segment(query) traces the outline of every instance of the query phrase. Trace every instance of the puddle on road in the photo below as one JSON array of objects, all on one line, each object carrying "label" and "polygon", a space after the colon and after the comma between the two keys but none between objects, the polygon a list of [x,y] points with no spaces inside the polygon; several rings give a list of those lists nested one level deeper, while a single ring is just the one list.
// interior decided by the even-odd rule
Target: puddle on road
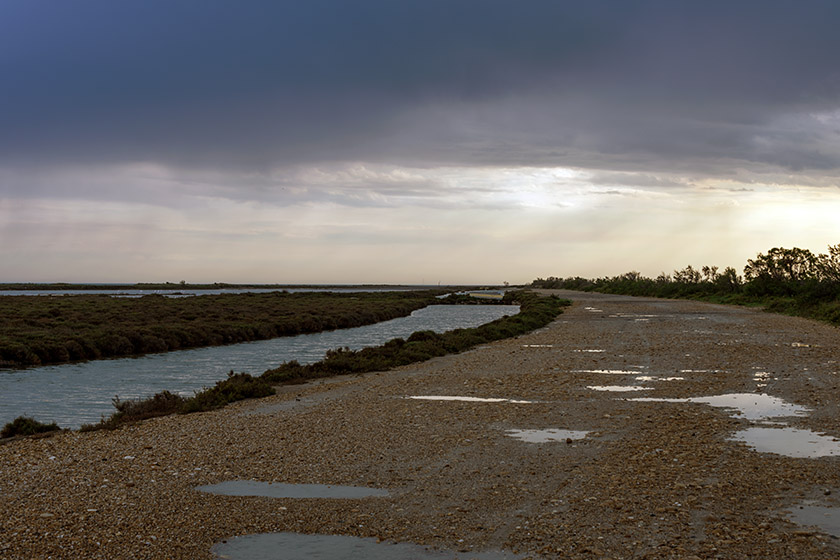
[{"label": "puddle on road", "polygon": [[[639,375],[641,372],[638,370],[605,369],[604,369],[584,369],[580,370],[571,370],[571,373],[582,373],[597,374],[620,375]],[[640,369],[643,366],[639,366]]]},{"label": "puddle on road", "polygon": [[552,344],[523,344],[522,347],[525,348],[552,348],[555,346]]},{"label": "puddle on road", "polygon": [[[635,386],[629,386],[611,385],[609,386],[587,386],[588,389],[599,391],[618,392],[629,392],[651,390],[653,389],[649,387]],[[635,400],[641,400],[639,399],[632,399]]]},{"label": "puddle on road", "polygon": [[675,381],[684,380],[684,377],[665,377],[649,376],[639,376],[635,377],[635,381]]},{"label": "puddle on road", "polygon": [[621,318],[632,319],[636,322],[646,322],[653,318],[661,317],[660,315],[650,314],[642,314],[622,313],[618,313],[609,315],[610,318]]},{"label": "puddle on road", "polygon": [[680,398],[634,398],[629,400],[643,402],[698,403],[733,410],[732,416],[764,424],[764,426],[753,426],[736,432],[729,440],[742,442],[758,452],[772,453],[793,458],[815,458],[833,456],[840,456],[840,441],[835,437],[817,433],[810,430],[788,427],[782,422],[770,422],[771,418],[798,417],[806,416],[811,409],[765,394],[737,393],[704,397]]},{"label": "puddle on road", "polygon": [[829,507],[812,505],[808,504],[799,506],[793,509],[788,516],[791,521],[797,524],[805,526],[815,526],[825,533],[840,538],[840,509]]},{"label": "puddle on road", "polygon": [[643,402],[692,403],[706,404],[715,407],[731,409],[735,412],[734,417],[752,420],[765,420],[773,418],[792,416],[806,416],[810,409],[804,406],[790,403],[778,398],[763,393],[759,394],[749,393],[735,393],[703,397],[679,398],[656,398],[640,397],[631,400]]},{"label": "puddle on road", "polygon": [[603,310],[597,308],[591,307],[584,307],[584,309],[590,312],[595,313],[603,313]]},{"label": "puddle on road", "polygon": [[750,427],[739,431],[730,439],[736,441],[744,442],[757,451],[770,453],[797,458],[814,458],[840,455],[840,443],[833,437],[819,434],[810,430],[793,428]]},{"label": "puddle on road", "polygon": [[516,560],[526,556],[500,551],[475,551],[459,552],[435,549],[407,543],[378,542],[377,538],[366,538],[337,535],[312,535],[293,533],[266,533],[234,537],[215,545],[212,550],[216,559],[239,560],[308,560],[316,558],[322,560],[442,560],[446,559],[471,560]]},{"label": "puddle on road", "polygon": [[212,485],[198,486],[196,490],[214,494],[232,496],[249,496],[279,498],[293,498],[297,499],[318,498],[354,499],[370,497],[387,497],[389,494],[387,490],[374,488],[336,485],[271,483],[246,480],[235,480]]},{"label": "puddle on road", "polygon": [[505,432],[511,437],[530,443],[565,442],[569,443],[572,440],[584,439],[590,432],[584,431],[553,429],[512,429]]},{"label": "puddle on road", "polygon": [[603,353],[606,351],[603,349],[576,349],[572,351],[578,353]]},{"label": "puddle on road", "polygon": [[455,401],[466,402],[489,403],[501,403],[524,404],[531,404],[536,403],[539,401],[518,400],[503,398],[486,398],[463,396],[408,396],[407,399],[437,401]]}]

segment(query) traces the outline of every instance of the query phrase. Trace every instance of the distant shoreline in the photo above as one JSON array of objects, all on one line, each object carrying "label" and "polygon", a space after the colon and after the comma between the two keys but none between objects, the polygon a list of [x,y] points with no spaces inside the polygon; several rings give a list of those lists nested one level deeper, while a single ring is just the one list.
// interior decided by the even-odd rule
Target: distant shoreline
[{"label": "distant shoreline", "polygon": [[449,285],[401,284],[259,284],[253,283],[245,284],[223,283],[199,284],[165,282],[161,283],[71,283],[24,283],[0,283],[0,291],[22,291],[37,290],[41,291],[58,290],[185,290],[254,289],[274,289],[278,290],[291,289],[314,289],[323,290],[336,289],[345,290],[357,288],[362,289],[376,288],[381,289],[402,289],[411,290],[415,289],[448,288],[468,289],[489,288],[497,289],[504,287],[500,285],[477,284]]}]

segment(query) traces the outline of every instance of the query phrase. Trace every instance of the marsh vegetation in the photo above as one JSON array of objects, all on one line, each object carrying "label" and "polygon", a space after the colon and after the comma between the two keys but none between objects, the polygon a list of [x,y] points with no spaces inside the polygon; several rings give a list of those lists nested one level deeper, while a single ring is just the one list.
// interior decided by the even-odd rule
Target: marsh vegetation
[{"label": "marsh vegetation", "polygon": [[[419,331],[406,338],[395,338],[380,346],[354,350],[340,348],[329,351],[324,359],[315,363],[302,365],[295,361],[287,362],[266,371],[260,376],[230,372],[227,378],[217,382],[214,386],[195,393],[192,397],[184,397],[164,391],[146,399],[121,401],[114,399],[115,413],[96,424],[83,426],[82,430],[111,429],[147,418],[177,413],[189,413],[220,408],[231,402],[273,395],[275,384],[298,383],[308,379],[345,374],[359,374],[372,371],[381,371],[451,353],[460,352],[482,344],[525,333],[549,324],[571,302],[553,297],[541,297],[528,292],[520,291],[506,294],[504,303],[519,303],[520,312],[474,328],[456,329],[442,333]],[[436,300],[450,304],[461,299],[457,296]]]},{"label": "marsh vegetation", "polygon": [[169,298],[158,295],[149,295],[139,298],[117,298],[106,295],[51,296],[0,296],[0,315],[5,319],[0,326],[0,367],[17,367],[136,355],[182,349],[221,345],[366,325],[403,316],[437,301],[435,291],[312,293],[290,293],[282,292],[208,295],[184,298]]}]

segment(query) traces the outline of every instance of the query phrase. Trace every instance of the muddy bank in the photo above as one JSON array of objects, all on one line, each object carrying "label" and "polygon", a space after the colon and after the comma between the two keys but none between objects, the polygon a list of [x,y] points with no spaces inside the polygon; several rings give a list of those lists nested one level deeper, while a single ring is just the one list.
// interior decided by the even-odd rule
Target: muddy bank
[{"label": "muddy bank", "polygon": [[[539,558],[840,558],[829,523],[820,528],[793,523],[793,511],[833,512],[840,489],[839,457],[831,455],[789,456],[783,452],[759,452],[740,435],[756,429],[792,429],[805,434],[827,435],[827,447],[840,432],[839,330],[805,320],[705,304],[562,292],[576,302],[556,322],[539,332],[387,373],[288,387],[276,396],[208,413],[158,419],[114,432],[73,433],[0,445],[0,556],[7,558],[212,558],[211,546],[236,535],[277,532],[356,536],[436,547],[462,553],[498,550]],[[196,490],[200,486],[248,480],[266,483],[343,485],[387,490],[387,495],[358,498],[288,498],[218,495]],[[745,394],[726,408],[710,398]],[[755,411],[768,401],[782,408]]]}]

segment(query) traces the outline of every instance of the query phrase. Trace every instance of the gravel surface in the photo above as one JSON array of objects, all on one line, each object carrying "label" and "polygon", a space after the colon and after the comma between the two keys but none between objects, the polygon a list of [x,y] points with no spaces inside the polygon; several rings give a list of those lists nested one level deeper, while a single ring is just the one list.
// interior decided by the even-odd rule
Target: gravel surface
[{"label": "gravel surface", "polygon": [[[112,432],[70,433],[0,444],[0,558],[210,559],[213,544],[237,535],[280,531],[368,537],[462,551],[504,550],[539,558],[840,558],[838,541],[817,529],[792,523],[788,513],[803,503],[829,508],[839,504],[840,457],[798,458],[756,451],[732,437],[745,428],[777,425],[698,402],[649,402],[636,398],[681,399],[736,393],[767,394],[810,409],[807,415],[768,419],[795,428],[840,437],[839,330],[819,323],[736,308],[689,302],[558,292],[576,303],[542,331],[390,372],[283,387],[277,396],[232,405],[221,411],[155,419]],[[231,480],[362,486],[389,490],[389,496],[357,499],[306,499],[213,495],[195,488]],[[511,430],[588,431],[584,438],[532,443],[512,436]],[[412,399],[408,396],[453,396],[504,399],[496,402]],[[623,393],[588,389],[612,385],[650,388]]]}]

